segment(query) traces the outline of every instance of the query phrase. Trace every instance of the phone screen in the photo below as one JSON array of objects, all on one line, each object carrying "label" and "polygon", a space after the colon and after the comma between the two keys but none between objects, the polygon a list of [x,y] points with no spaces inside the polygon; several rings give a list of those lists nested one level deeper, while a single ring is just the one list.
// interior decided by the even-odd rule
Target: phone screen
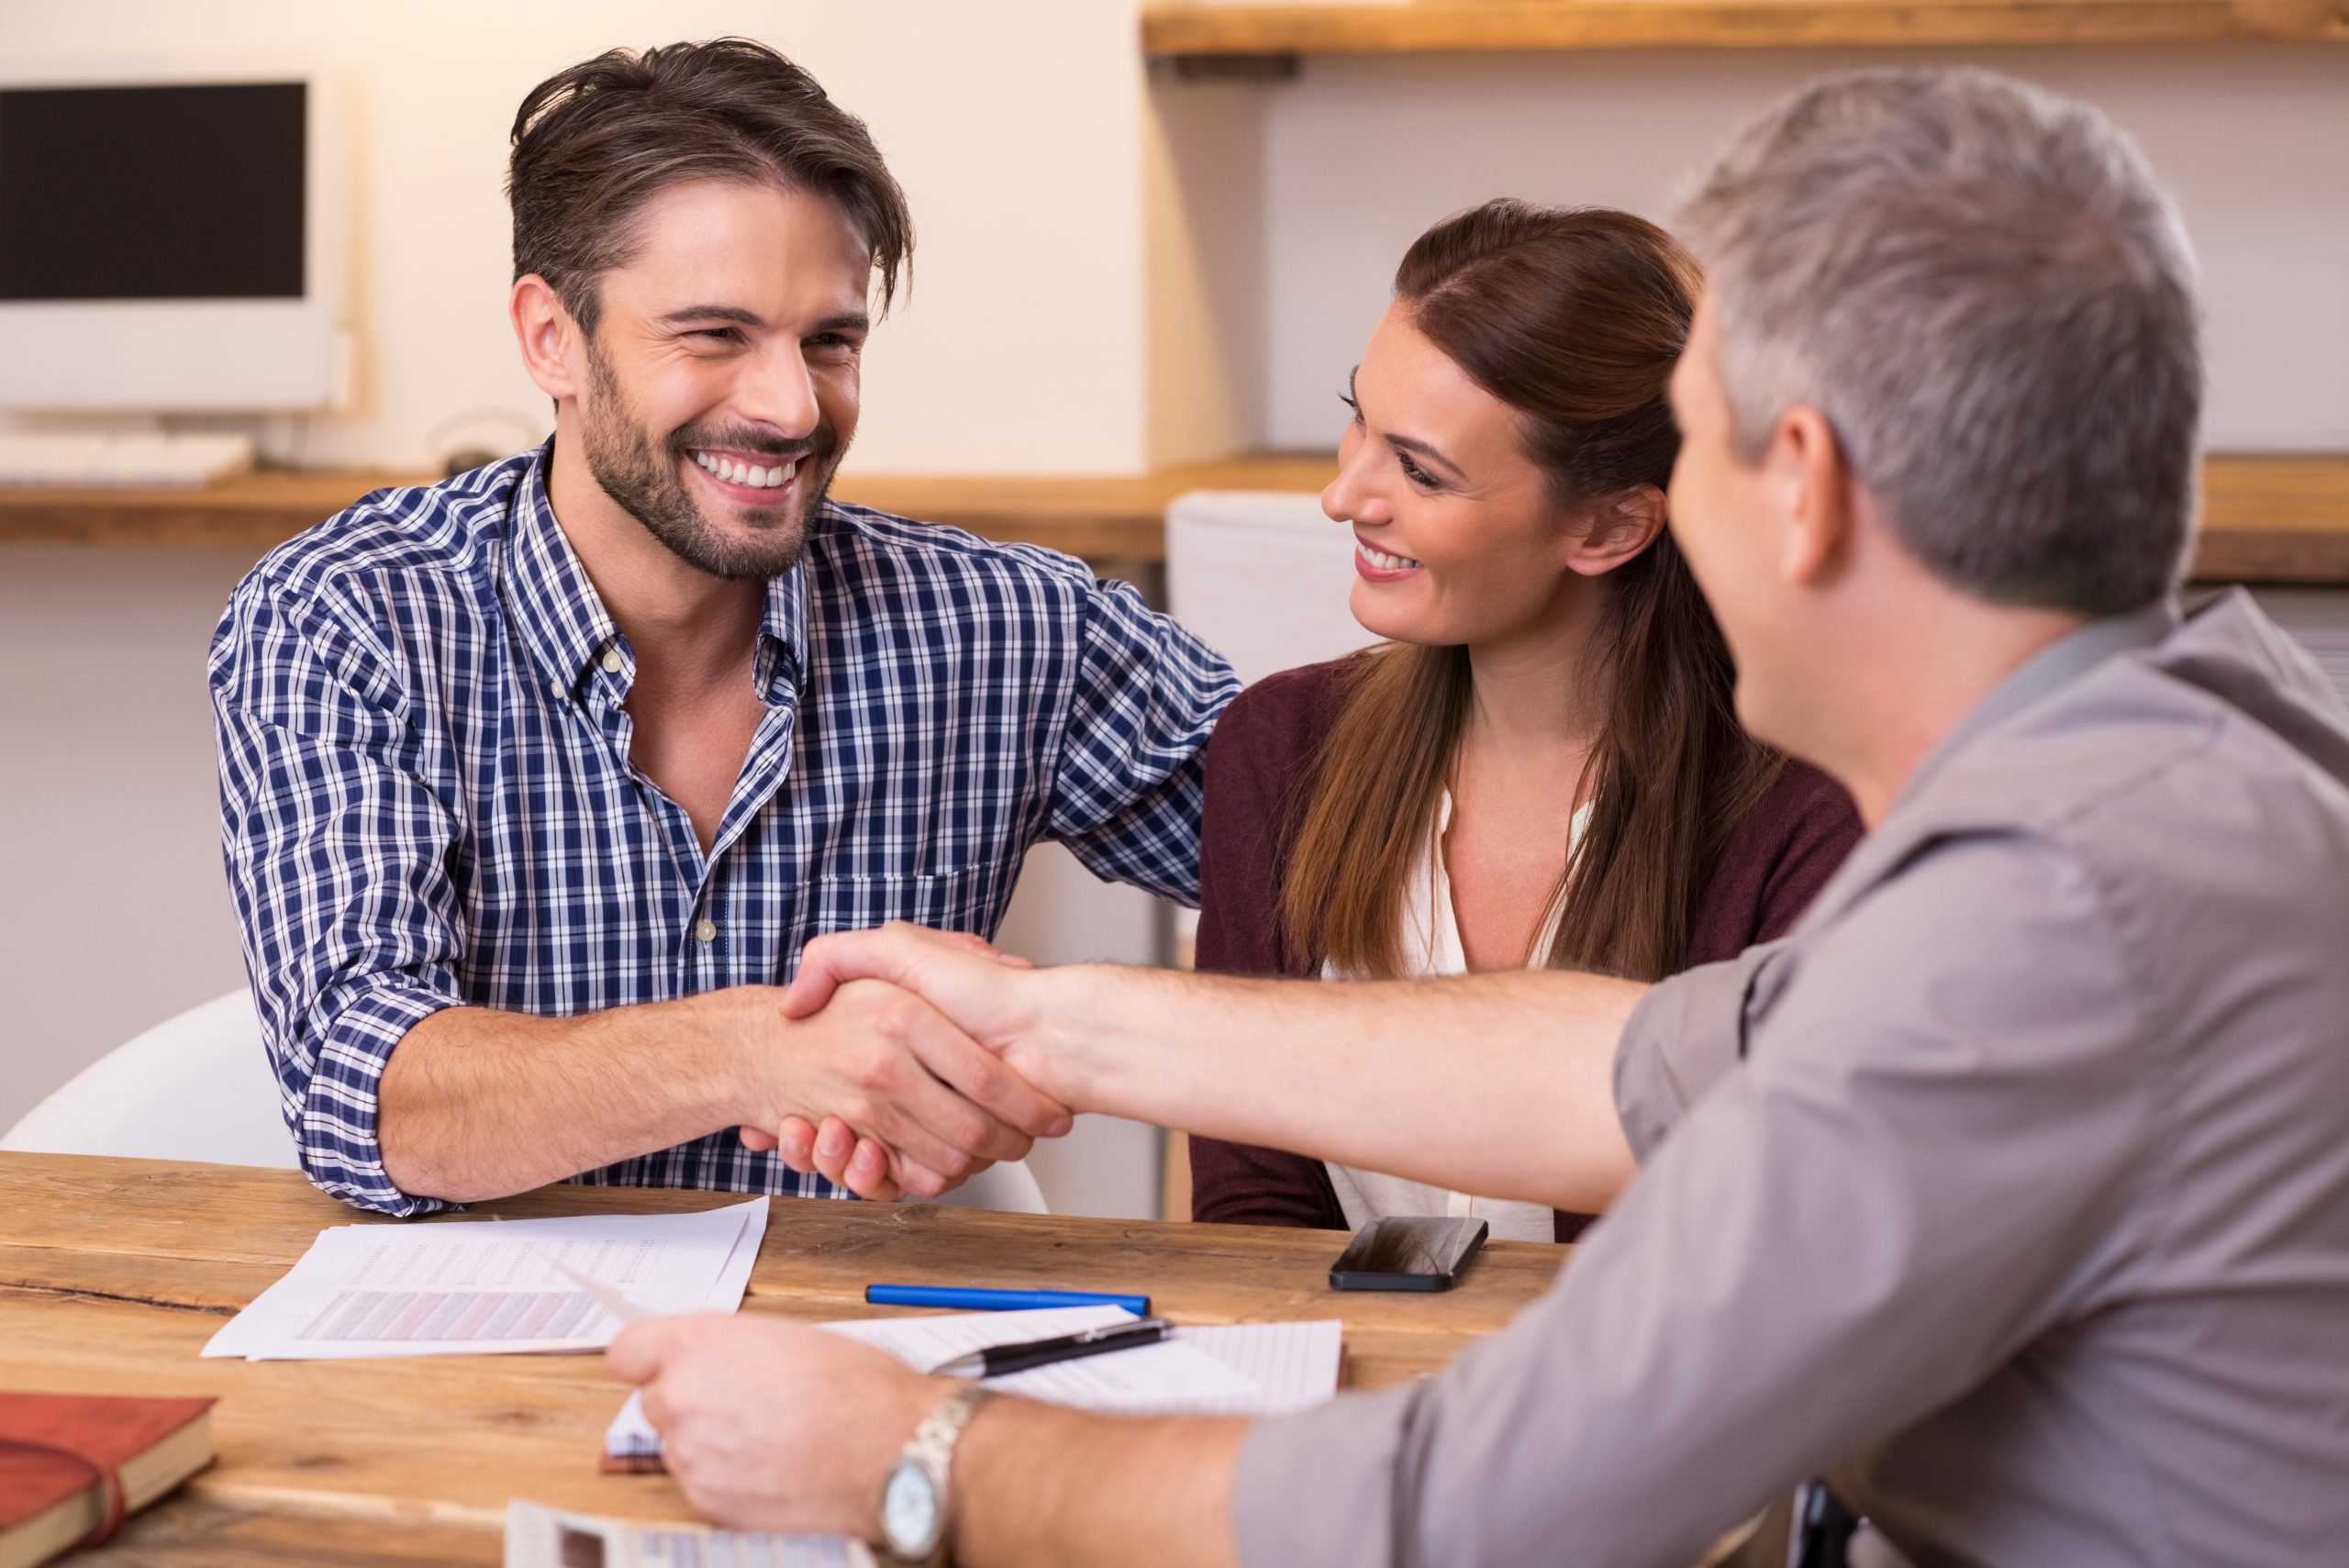
[{"label": "phone screen", "polygon": [[1441,1290],[1452,1287],[1463,1267],[1487,1238],[1489,1225],[1483,1219],[1429,1217],[1387,1217],[1371,1221],[1359,1230],[1331,1269],[1331,1288],[1345,1290]]}]

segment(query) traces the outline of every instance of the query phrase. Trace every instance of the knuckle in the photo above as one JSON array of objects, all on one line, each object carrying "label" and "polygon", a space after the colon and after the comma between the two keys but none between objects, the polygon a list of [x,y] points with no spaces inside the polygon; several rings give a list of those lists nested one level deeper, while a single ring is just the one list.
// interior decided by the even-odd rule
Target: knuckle
[{"label": "knuckle", "polygon": [[869,1095],[886,1093],[893,1085],[896,1070],[896,1059],[893,1052],[880,1050],[868,1050],[860,1053],[852,1062],[850,1075],[852,1083]]},{"label": "knuckle", "polygon": [[1010,1074],[992,1059],[981,1053],[971,1062],[967,1073],[970,1097],[976,1102],[992,1105],[1010,1099],[1014,1094]]},{"label": "knuckle", "polygon": [[958,1117],[952,1130],[952,1140],[959,1150],[974,1155],[992,1142],[999,1125],[992,1119],[983,1115],[974,1113]]}]

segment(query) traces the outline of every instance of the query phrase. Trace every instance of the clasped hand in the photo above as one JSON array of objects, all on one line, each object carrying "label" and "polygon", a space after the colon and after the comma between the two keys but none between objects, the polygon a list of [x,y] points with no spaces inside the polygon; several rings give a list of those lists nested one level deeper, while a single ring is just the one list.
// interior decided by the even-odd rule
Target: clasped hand
[{"label": "clasped hand", "polygon": [[740,1137],[753,1151],[773,1149],[794,1172],[814,1173],[867,1200],[936,1196],[996,1162],[1023,1158],[1036,1137],[1063,1135],[1073,1123],[1069,1111],[1004,1062],[1002,1055],[1026,1033],[1016,979],[1034,967],[972,935],[934,931],[900,922],[873,930],[820,937],[808,944],[781,1006],[787,1019],[843,1025],[863,1040],[866,1048],[849,1071],[848,1095],[818,1119],[789,1113],[773,1129],[743,1126]]}]

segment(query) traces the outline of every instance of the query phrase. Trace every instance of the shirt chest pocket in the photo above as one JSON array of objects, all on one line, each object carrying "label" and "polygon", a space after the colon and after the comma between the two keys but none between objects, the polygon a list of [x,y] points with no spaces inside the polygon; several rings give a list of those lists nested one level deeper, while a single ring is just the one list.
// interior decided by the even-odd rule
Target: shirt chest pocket
[{"label": "shirt chest pocket", "polygon": [[802,888],[790,929],[785,974],[796,969],[798,954],[807,941],[828,933],[864,929],[899,919],[934,929],[992,936],[1008,901],[1010,875],[992,866],[979,866],[949,873],[822,876],[809,880]]}]

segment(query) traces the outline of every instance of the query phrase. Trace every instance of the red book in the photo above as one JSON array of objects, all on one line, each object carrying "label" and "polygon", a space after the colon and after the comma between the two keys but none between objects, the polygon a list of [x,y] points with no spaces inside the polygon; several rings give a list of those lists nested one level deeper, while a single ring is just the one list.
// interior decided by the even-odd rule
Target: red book
[{"label": "red book", "polygon": [[164,1495],[210,1462],[212,1455],[209,1429],[210,1398],[139,1398],[0,1392],[0,1568],[30,1568],[80,1544]]}]

